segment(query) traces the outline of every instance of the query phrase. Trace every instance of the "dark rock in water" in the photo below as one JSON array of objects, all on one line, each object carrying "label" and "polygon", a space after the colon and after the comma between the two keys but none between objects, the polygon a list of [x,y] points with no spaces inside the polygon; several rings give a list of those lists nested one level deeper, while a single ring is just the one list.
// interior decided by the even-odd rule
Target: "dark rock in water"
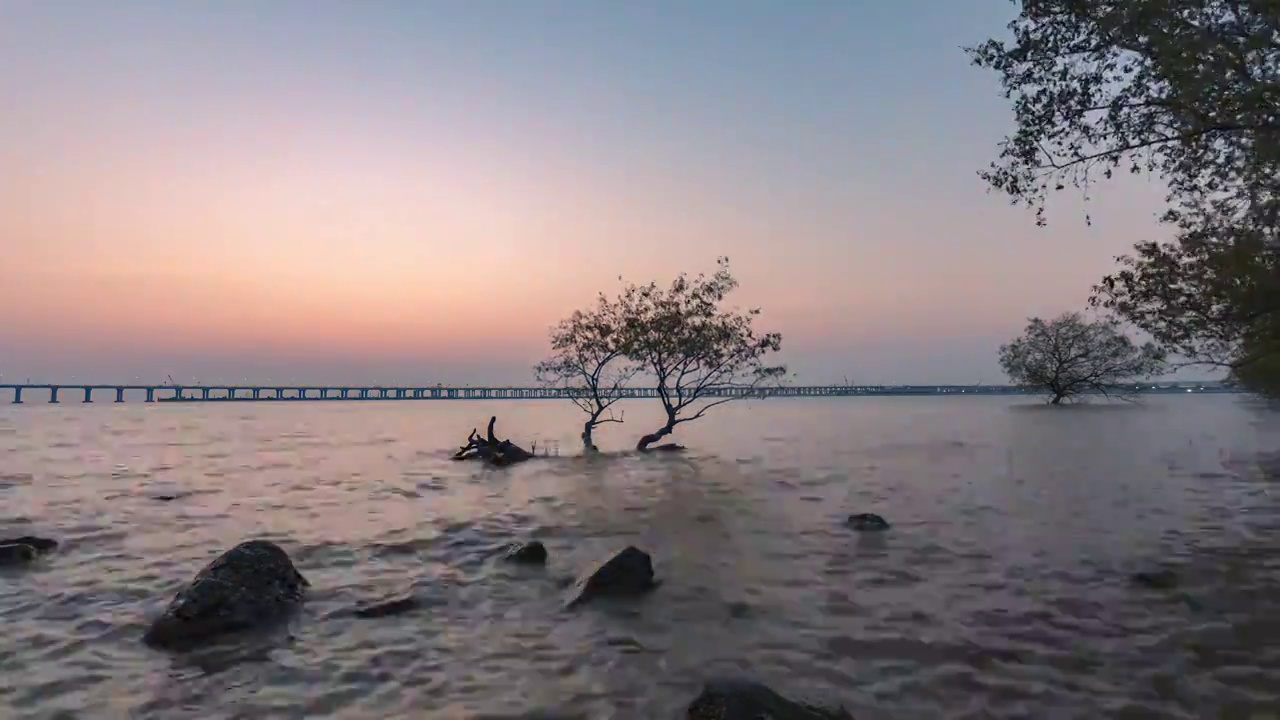
[{"label": "dark rock in water", "polygon": [[420,605],[418,599],[412,594],[406,595],[362,606],[355,609],[354,616],[362,618],[379,618],[402,614],[417,609]]},{"label": "dark rock in water", "polygon": [[569,607],[573,607],[597,597],[635,596],[647,592],[656,586],[651,558],[647,553],[632,546],[627,546],[597,567],[577,583],[577,590],[574,599],[569,603]]},{"label": "dark rock in water", "polygon": [[210,563],[172,600],[162,616],[153,623],[144,636],[144,642],[152,646],[170,648],[194,644],[223,634],[249,629],[285,616],[302,602],[308,582],[296,569],[285,551],[273,542],[262,540],[250,540],[239,544]]},{"label": "dark rock in water", "polygon": [[758,720],[763,717],[772,720],[853,720],[852,715],[842,708],[829,709],[808,705],[787,699],[766,686],[750,680],[724,679],[707,682],[700,695],[689,705],[686,714],[687,720]]},{"label": "dark rock in water", "polygon": [[1136,584],[1153,589],[1160,589],[1164,590],[1177,588],[1178,584],[1178,576],[1171,570],[1166,569],[1155,572],[1142,572],[1136,573],[1131,576],[1131,580]]},{"label": "dark rock in water", "polygon": [[11,538],[0,538],[0,545],[20,544],[29,546],[40,554],[51,552],[58,548],[59,544],[56,540],[34,536],[20,536]]},{"label": "dark rock in water", "polygon": [[0,544],[0,567],[16,567],[25,565],[34,561],[38,555],[36,549],[29,545],[21,543]]},{"label": "dark rock in water", "polygon": [[847,523],[854,529],[860,531],[883,531],[890,529],[890,524],[881,516],[871,513],[861,513],[849,516]]},{"label": "dark rock in water", "polygon": [[548,554],[544,545],[537,540],[511,546],[503,558],[514,563],[536,565],[543,565],[547,562]]}]

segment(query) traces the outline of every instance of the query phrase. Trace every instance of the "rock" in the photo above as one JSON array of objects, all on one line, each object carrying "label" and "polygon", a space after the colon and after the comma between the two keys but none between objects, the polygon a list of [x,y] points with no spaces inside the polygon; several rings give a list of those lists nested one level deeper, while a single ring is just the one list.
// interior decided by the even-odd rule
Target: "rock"
[{"label": "rock", "polygon": [[22,543],[0,544],[0,567],[16,567],[26,565],[34,561],[38,555],[37,550],[32,546]]},{"label": "rock", "polygon": [[547,550],[541,542],[537,540],[511,546],[503,558],[507,561],[520,564],[539,565],[545,565],[548,558]]},{"label": "rock", "polygon": [[413,594],[409,594],[359,607],[354,610],[354,616],[361,618],[379,618],[402,614],[417,609],[420,605],[418,600]]},{"label": "rock", "polygon": [[849,516],[847,522],[854,530],[861,531],[883,531],[890,529],[890,524],[881,516],[871,513],[861,513]]},{"label": "rock", "polygon": [[1155,572],[1140,572],[1132,575],[1131,579],[1134,583],[1148,588],[1165,590],[1177,588],[1178,584],[1178,576],[1171,570],[1166,569]]},{"label": "rock", "polygon": [[687,720],[757,720],[764,717],[770,720],[853,720],[852,715],[842,707],[827,709],[801,703],[787,699],[761,683],[739,679],[724,679],[707,682],[700,694],[689,706],[686,713]]},{"label": "rock", "polygon": [[12,538],[0,538],[0,545],[19,544],[29,546],[34,549],[37,553],[42,554],[57,550],[59,544],[56,540],[34,536],[20,536]]},{"label": "rock", "polygon": [[144,642],[155,647],[171,648],[197,643],[224,634],[253,628],[284,617],[301,603],[309,583],[296,569],[283,549],[268,540],[250,540],[239,544],[204,567],[187,586],[176,595],[160,618],[153,623],[144,636]]},{"label": "rock", "polygon": [[568,606],[573,607],[597,597],[611,596],[612,597],[641,595],[656,587],[651,558],[647,553],[632,546],[627,546],[597,567],[577,583],[576,595]]}]

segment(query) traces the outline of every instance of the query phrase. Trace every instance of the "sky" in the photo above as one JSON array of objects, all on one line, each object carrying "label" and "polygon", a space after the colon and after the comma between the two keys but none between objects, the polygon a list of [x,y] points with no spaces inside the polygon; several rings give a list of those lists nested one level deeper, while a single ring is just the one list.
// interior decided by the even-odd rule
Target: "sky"
[{"label": "sky", "polygon": [[741,283],[732,304],[761,307],[760,328],[783,333],[783,359],[802,383],[999,383],[996,350],[1034,316],[1084,308],[1091,287],[1135,241],[1163,236],[1154,219],[1163,190],[1145,178],[1100,187],[1088,206],[1074,193],[1054,199],[1047,229],[977,178],[1013,122],[994,75],[970,66],[960,48],[1000,33],[1017,8],[1006,0],[900,0],[893,2],[719,0],[604,3],[587,0],[367,0],[171,0],[0,0],[0,381],[232,382],[529,384],[552,323],[626,280],[644,282],[711,270],[724,254]]}]

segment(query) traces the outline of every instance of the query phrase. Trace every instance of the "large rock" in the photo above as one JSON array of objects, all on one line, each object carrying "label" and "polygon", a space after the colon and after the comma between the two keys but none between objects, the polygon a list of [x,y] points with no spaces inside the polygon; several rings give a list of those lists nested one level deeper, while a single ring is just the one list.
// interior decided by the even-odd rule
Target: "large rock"
[{"label": "large rock", "polygon": [[647,553],[632,546],[627,546],[599,565],[578,581],[574,598],[569,603],[570,608],[599,597],[636,596],[652,590],[656,585],[651,558]]},{"label": "large rock", "polygon": [[21,536],[10,538],[0,538],[0,567],[18,567],[28,565],[36,560],[38,556],[56,550],[58,546],[57,541],[50,539],[33,536]]},{"label": "large rock", "polygon": [[157,647],[180,647],[198,643],[226,633],[249,629],[284,617],[301,603],[309,583],[296,569],[287,554],[277,544],[264,540],[251,540],[239,544],[210,563],[197,574],[191,583],[177,594],[160,618],[153,623],[144,636],[144,642]]},{"label": "large rock", "polygon": [[34,561],[39,553],[30,545],[19,543],[0,544],[0,567],[17,567],[26,565]]},{"label": "large rock", "polygon": [[868,531],[875,532],[889,530],[890,524],[882,517],[873,513],[860,513],[849,516],[846,523],[855,530],[860,531]]},{"label": "large rock", "polygon": [[0,538],[0,545],[20,544],[29,546],[39,554],[49,553],[56,550],[59,546],[58,542],[52,539],[35,536],[20,536],[11,538]]},{"label": "large rock", "polygon": [[540,541],[535,540],[515,545],[508,548],[503,558],[509,562],[530,565],[545,565],[548,559],[548,553],[544,545]]},{"label": "large rock", "polygon": [[804,704],[785,698],[764,685],[750,680],[734,679],[722,679],[706,683],[700,695],[689,706],[686,713],[687,720],[757,720],[764,718],[771,720],[853,720],[852,715],[842,708],[828,709]]}]

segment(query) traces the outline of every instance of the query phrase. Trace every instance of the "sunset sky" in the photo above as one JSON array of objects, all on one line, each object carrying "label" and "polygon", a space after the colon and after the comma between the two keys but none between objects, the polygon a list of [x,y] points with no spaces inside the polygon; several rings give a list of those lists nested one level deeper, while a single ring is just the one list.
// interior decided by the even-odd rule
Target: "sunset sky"
[{"label": "sunset sky", "polygon": [[1134,241],[1160,236],[1153,219],[1162,189],[1145,179],[1098,188],[1088,228],[1078,196],[1066,195],[1052,207],[1050,228],[1036,229],[1032,215],[987,192],[975,172],[992,159],[1012,120],[993,76],[969,66],[960,48],[1000,31],[1016,10],[1007,0],[592,2],[249,0],[202,1],[0,0],[0,380],[201,381],[528,383],[552,322],[626,278],[640,282],[713,269],[716,255],[727,254],[742,284],[736,303],[763,306],[762,326],[784,334],[784,359],[805,382],[998,382],[995,348],[1021,328],[1026,316],[1082,308],[1091,286]]}]

